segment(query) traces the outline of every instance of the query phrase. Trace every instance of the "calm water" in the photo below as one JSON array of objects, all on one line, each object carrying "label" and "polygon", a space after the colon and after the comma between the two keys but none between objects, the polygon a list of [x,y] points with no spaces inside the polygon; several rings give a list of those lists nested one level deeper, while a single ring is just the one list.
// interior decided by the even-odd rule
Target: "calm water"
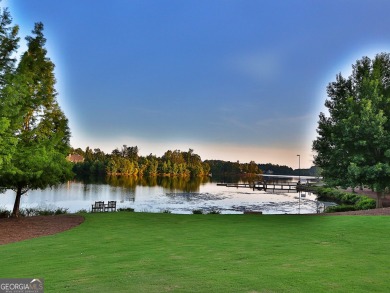
[{"label": "calm water", "polygon": [[[316,201],[316,195],[309,193],[276,193],[254,190],[247,188],[236,188],[217,186],[217,182],[231,182],[231,180],[222,179],[190,180],[163,178],[156,178],[137,180],[133,178],[113,178],[100,182],[89,182],[73,181],[50,189],[29,191],[21,200],[21,208],[34,207],[43,207],[54,209],[58,207],[67,208],[69,212],[75,212],[84,209],[89,211],[94,202],[100,200],[116,200],[119,208],[132,207],[138,212],[161,212],[167,209],[173,213],[189,214],[196,209],[201,209],[205,211],[218,210],[222,213],[241,213],[245,210],[261,211],[265,214],[278,214],[315,213],[322,208],[322,204]],[[12,210],[15,195],[13,191],[9,191],[1,195],[1,201],[0,208]],[[296,182],[298,178],[269,178],[269,182]]]}]

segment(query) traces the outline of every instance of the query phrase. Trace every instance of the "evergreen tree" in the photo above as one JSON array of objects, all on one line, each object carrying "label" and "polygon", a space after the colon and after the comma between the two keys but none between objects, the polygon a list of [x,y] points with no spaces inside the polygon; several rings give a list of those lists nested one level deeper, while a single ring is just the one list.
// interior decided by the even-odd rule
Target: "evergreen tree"
[{"label": "evergreen tree", "polygon": [[46,55],[45,42],[42,23],[36,23],[33,31],[33,35],[26,38],[28,46],[27,52],[23,53],[15,74],[12,84],[9,88],[14,90],[16,98],[16,104],[19,108],[18,117],[13,117],[11,125],[16,143],[16,147],[9,164],[1,170],[0,185],[16,192],[16,196],[12,216],[18,217],[21,195],[32,189],[44,188],[63,182],[71,176],[71,164],[65,160],[70,149],[69,144],[70,133],[67,119],[61,110],[56,100],[54,65]]},{"label": "evergreen tree", "polygon": [[13,135],[11,127],[11,120],[13,116],[18,114],[17,107],[14,107],[15,101],[15,96],[14,98],[15,91],[13,91],[9,85],[14,75],[15,67],[15,61],[13,55],[18,47],[19,38],[18,37],[18,26],[12,26],[12,19],[7,9],[0,10],[0,170],[6,167],[6,164],[9,163],[12,153],[15,148],[16,141]]},{"label": "evergreen tree", "polygon": [[354,64],[352,75],[346,79],[339,74],[335,81],[328,85],[327,91],[330,98],[325,104],[329,111],[330,116],[328,117],[321,113],[317,131],[319,136],[313,143],[313,148],[317,153],[315,164],[322,169],[322,175],[328,184],[335,186],[348,187],[354,187],[364,185],[377,190],[377,208],[382,206],[381,200],[385,191],[389,190],[390,184],[390,54],[383,53],[378,55],[372,60],[366,56]]}]

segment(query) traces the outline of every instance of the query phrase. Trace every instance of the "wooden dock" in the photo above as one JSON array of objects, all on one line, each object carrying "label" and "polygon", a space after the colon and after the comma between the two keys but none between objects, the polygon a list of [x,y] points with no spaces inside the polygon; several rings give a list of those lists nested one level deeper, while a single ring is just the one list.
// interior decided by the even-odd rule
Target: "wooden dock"
[{"label": "wooden dock", "polygon": [[261,182],[256,182],[252,183],[217,183],[217,186],[222,186],[240,188],[250,188],[254,190],[275,191],[292,192],[296,192],[304,190],[302,189],[303,185],[293,184],[270,183]]}]

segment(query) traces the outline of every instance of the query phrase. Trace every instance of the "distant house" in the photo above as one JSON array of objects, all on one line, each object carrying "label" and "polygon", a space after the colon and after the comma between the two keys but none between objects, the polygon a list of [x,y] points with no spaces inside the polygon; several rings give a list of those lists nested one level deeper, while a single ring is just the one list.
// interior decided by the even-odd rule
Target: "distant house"
[{"label": "distant house", "polygon": [[84,162],[84,157],[78,154],[70,154],[67,156],[67,160],[73,163],[77,163]]}]

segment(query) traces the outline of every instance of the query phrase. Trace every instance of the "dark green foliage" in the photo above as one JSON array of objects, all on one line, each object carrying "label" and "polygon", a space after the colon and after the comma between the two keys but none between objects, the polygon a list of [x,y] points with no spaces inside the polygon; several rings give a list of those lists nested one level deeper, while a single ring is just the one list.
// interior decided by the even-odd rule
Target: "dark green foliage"
[{"label": "dark green foliage", "polygon": [[[16,194],[14,208],[12,214],[16,218],[19,214],[19,209],[21,195],[32,189],[46,188],[63,182],[72,177],[71,166],[66,157],[69,151],[69,144],[70,132],[67,119],[61,110],[56,100],[54,65],[46,55],[45,42],[42,23],[36,23],[33,32],[33,36],[26,37],[28,50],[21,56],[20,62],[15,69],[0,70],[4,83],[0,89],[1,97],[0,114],[6,117],[6,127],[0,127],[0,131],[9,136],[10,146],[3,151],[7,154],[3,157],[1,153],[1,147],[2,143],[0,138],[0,163],[4,165],[0,169],[0,187],[14,190]],[[0,41],[0,53],[3,48],[4,43]]]},{"label": "dark green foliage", "polygon": [[213,174],[240,174],[241,172],[240,168],[240,164],[237,160],[237,162],[224,161],[220,160],[208,160],[204,161],[210,166],[210,172]]},{"label": "dark green foliage", "polygon": [[380,53],[372,60],[366,56],[354,64],[352,75],[345,79],[340,73],[336,77],[336,81],[329,83],[327,90],[329,98],[325,104],[329,111],[329,118],[324,113],[320,113],[317,132],[317,138],[313,143],[313,149],[317,154],[315,158],[315,165],[321,168],[321,173],[327,183],[334,187],[340,186],[344,188],[364,185],[374,188],[377,193],[377,208],[382,206],[381,198],[386,190],[390,188],[390,151],[389,147],[390,135],[390,55],[386,53]]},{"label": "dark green foliage", "polygon": [[356,209],[359,210],[374,209],[376,207],[376,203],[375,200],[372,199],[364,196],[365,197],[360,197],[355,204]]},{"label": "dark green foliage", "polygon": [[0,218],[6,218],[10,217],[11,213],[10,211],[4,209],[0,209]]},{"label": "dark green foliage", "polygon": [[344,209],[343,211],[347,210],[349,206],[351,208],[348,210],[359,210],[370,209],[375,208],[376,204],[375,200],[364,195],[360,195],[348,192],[341,191],[333,188],[325,187],[317,187],[314,191],[317,195],[318,200],[325,201],[333,201],[339,204],[341,204],[340,207],[328,207],[326,211],[327,212],[331,210],[333,211],[333,208],[338,209]]},{"label": "dark green foliage", "polygon": [[117,149],[113,150],[110,154],[106,154],[99,149],[92,149],[88,147],[83,152],[80,148],[71,152],[82,155],[86,160],[82,163],[78,163],[73,166],[73,172],[80,176],[92,175],[96,175],[100,176],[104,174],[138,176],[154,176],[158,175],[174,177],[177,176],[186,177],[200,177],[212,174],[216,176],[221,176],[251,174],[260,174],[270,171],[274,174],[287,175],[297,175],[318,176],[319,171],[317,167],[313,167],[309,169],[294,170],[289,167],[270,164],[256,164],[253,160],[249,163],[245,163],[216,160],[206,160],[202,162],[200,156],[194,153],[192,149],[187,152],[182,152],[178,150],[173,151],[167,150],[162,157],[157,157],[151,154],[146,157],[138,156],[138,147],[128,147],[125,144],[121,150]]},{"label": "dark green foliage", "polygon": [[73,171],[79,176],[93,175],[95,176],[110,175],[143,176],[152,176],[154,177],[158,175],[174,177],[176,176],[185,177],[198,177],[207,176],[210,172],[210,166],[206,163],[202,162],[200,156],[194,153],[192,149],[187,152],[182,152],[178,150],[172,151],[167,151],[161,158],[151,154],[145,157],[138,155],[138,147],[128,147],[125,144],[121,150],[117,149],[113,150],[111,154],[106,154],[99,149],[91,150],[88,146],[85,152],[79,149],[72,152],[77,153],[84,157],[84,162],[73,165]]},{"label": "dark green foliage", "polygon": [[18,107],[15,106],[16,102],[15,96],[16,94],[15,88],[9,86],[10,83],[14,75],[15,67],[15,60],[13,55],[18,47],[19,37],[17,36],[19,28],[18,26],[12,26],[12,19],[10,14],[7,9],[0,9],[0,170],[6,166],[9,163],[16,145],[16,140],[14,136],[12,125],[13,125],[13,118],[18,117]]},{"label": "dark green foliage", "polygon": [[327,207],[324,212],[327,213],[339,212],[354,211],[356,210],[356,207],[353,205],[349,205],[341,204],[343,205],[331,206]]},{"label": "dark green foliage", "polygon": [[280,175],[295,175],[294,172],[294,170],[290,167],[284,165],[280,165],[268,163],[269,164],[259,164],[259,168],[264,172],[262,173],[270,173]]},{"label": "dark green foliage", "polygon": [[[55,209],[37,207],[35,208],[26,208],[20,209],[19,214],[19,215],[23,217],[40,216],[46,216],[55,215],[68,214],[68,209],[66,208],[53,208]],[[11,216],[11,211],[5,210],[0,210],[0,218],[4,217],[8,217]]]},{"label": "dark green foliage", "polygon": [[196,209],[191,212],[194,214],[203,214],[203,211],[200,209]]},{"label": "dark green foliage", "polygon": [[260,169],[259,170],[259,165],[252,161],[248,163],[240,163],[239,161],[235,162],[226,161],[218,160],[206,160],[205,163],[209,164],[210,171],[212,174],[221,175],[228,175],[251,174],[257,174],[262,173]]},{"label": "dark green foliage", "polygon": [[120,212],[134,212],[134,210],[135,209],[131,208],[127,207],[129,208],[118,208],[117,211]]}]

